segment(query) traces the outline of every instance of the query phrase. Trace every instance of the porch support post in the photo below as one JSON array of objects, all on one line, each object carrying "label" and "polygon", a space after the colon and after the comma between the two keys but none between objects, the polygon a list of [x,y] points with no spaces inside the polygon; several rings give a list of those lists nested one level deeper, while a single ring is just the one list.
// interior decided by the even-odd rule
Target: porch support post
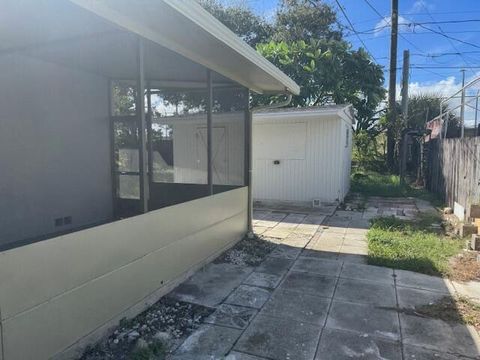
[{"label": "porch support post", "polygon": [[147,170],[146,147],[146,127],[145,104],[145,90],[144,67],[144,43],[142,38],[138,37],[137,40],[137,85],[136,108],[138,127],[139,162],[140,192],[140,212],[144,213],[148,212],[149,189],[148,185]]},{"label": "porch support post", "polygon": [[148,165],[148,169],[149,191],[153,182],[153,141],[152,143],[153,137],[152,133],[153,131],[152,124],[153,120],[153,116],[151,98],[151,88],[150,83],[147,83],[147,111],[148,109],[147,116],[147,137]]},{"label": "porch support post", "polygon": [[253,158],[252,145],[253,131],[252,116],[252,112],[250,108],[250,92],[247,88],[245,92],[246,93],[245,106],[246,106],[245,115],[245,181],[245,185],[248,186],[248,236],[253,238],[253,199],[252,176]]},{"label": "porch support post", "polygon": [[208,194],[213,196],[213,151],[212,147],[213,141],[213,124],[212,126],[213,118],[212,112],[213,110],[213,91],[212,74],[211,70],[207,69],[207,125],[207,174]]}]

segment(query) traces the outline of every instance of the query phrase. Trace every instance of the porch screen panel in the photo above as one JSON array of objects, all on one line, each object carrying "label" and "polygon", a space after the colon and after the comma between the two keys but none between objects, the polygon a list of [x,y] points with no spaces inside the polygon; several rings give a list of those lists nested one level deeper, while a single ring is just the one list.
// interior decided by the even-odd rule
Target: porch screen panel
[{"label": "porch screen panel", "polygon": [[165,89],[155,90],[152,99],[153,114],[152,129],[152,141],[153,171],[151,191],[151,202],[152,208],[159,208],[188,201],[209,195],[207,183],[208,174],[207,153],[207,122],[206,107],[207,91],[206,86],[202,88],[185,90]]},{"label": "porch screen panel", "polygon": [[241,87],[228,86],[224,86],[220,84],[214,84],[213,93],[213,112],[212,121],[213,125],[212,142],[212,159],[214,192],[217,193],[230,190],[245,185],[245,124],[248,106],[247,90]]}]

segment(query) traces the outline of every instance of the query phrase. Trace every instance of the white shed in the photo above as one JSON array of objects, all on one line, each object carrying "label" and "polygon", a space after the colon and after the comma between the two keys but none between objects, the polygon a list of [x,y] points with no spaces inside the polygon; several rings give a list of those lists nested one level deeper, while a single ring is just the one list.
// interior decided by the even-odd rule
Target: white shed
[{"label": "white shed", "polygon": [[323,202],[341,202],[349,191],[352,145],[352,127],[355,121],[352,105],[332,105],[321,107],[297,108],[272,110],[254,113],[253,118],[253,197],[255,201],[265,203],[286,202],[308,204],[315,206]]}]

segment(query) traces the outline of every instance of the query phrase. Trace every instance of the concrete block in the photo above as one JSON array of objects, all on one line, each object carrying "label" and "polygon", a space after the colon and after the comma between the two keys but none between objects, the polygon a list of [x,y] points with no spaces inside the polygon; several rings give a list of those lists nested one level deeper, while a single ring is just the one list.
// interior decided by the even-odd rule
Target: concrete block
[{"label": "concrete block", "polygon": [[474,250],[479,251],[480,249],[480,235],[476,234],[472,234],[470,245],[471,249]]},{"label": "concrete block", "polygon": [[471,236],[473,234],[477,234],[478,232],[478,227],[473,224],[459,224],[458,233],[461,238],[462,236],[462,238]]},{"label": "concrete block", "polygon": [[480,205],[471,205],[470,208],[470,217],[473,218],[480,218]]}]

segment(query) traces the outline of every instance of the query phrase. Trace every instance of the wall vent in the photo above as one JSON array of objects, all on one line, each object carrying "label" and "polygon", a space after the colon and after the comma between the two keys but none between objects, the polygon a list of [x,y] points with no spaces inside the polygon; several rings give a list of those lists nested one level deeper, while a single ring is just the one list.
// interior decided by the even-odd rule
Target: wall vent
[{"label": "wall vent", "polygon": [[62,218],[56,218],[54,221],[55,228],[56,227],[64,226],[63,225],[64,223],[64,219]]},{"label": "wall vent", "polygon": [[312,202],[312,206],[313,208],[317,208],[321,207],[321,203],[320,199],[313,199]]}]

